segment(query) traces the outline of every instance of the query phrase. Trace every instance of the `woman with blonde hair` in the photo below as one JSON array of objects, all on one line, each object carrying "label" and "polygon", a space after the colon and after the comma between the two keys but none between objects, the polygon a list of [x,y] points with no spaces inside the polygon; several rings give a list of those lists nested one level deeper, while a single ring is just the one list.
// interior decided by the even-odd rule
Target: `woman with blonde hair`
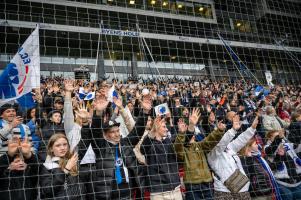
[{"label": "woman with blonde hair", "polygon": [[242,165],[246,174],[250,181],[250,186],[249,191],[251,196],[253,200],[281,200],[281,198],[278,185],[271,169],[268,162],[262,157],[261,153],[261,149],[258,144],[256,136],[251,138],[244,148],[239,152]]},{"label": "woman with blonde hair", "polygon": [[70,146],[67,138],[63,133],[59,133],[51,136],[48,143],[47,150],[47,155],[46,160],[41,167],[40,174],[41,199],[69,199],[75,200],[80,199],[80,200],[84,199],[82,188],[80,184],[78,173],[77,163],[78,159],[78,156],[75,152],[74,154],[70,152]]}]

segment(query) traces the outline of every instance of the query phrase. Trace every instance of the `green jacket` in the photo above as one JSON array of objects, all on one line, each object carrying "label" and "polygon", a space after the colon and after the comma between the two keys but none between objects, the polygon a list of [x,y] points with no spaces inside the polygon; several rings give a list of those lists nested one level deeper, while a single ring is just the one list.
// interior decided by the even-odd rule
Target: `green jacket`
[{"label": "green jacket", "polygon": [[184,161],[184,171],[185,173],[184,178],[184,182],[187,183],[196,184],[212,182],[213,181],[210,169],[207,162],[206,155],[208,153],[218,144],[224,133],[218,130],[214,130],[214,131],[201,141],[192,143],[185,146],[185,138],[186,134],[179,133],[176,138],[174,145],[175,150],[179,159]]}]

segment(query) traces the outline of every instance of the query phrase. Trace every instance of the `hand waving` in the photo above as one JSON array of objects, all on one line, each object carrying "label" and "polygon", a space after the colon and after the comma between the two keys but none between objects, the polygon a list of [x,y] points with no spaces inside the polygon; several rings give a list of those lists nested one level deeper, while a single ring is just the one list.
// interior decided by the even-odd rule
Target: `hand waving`
[{"label": "hand waving", "polygon": [[68,92],[73,92],[75,88],[74,85],[74,81],[72,80],[66,80],[64,81],[65,91]]},{"label": "hand waving", "polygon": [[256,128],[259,122],[258,117],[259,116],[256,116],[251,126],[253,129],[257,129]]},{"label": "hand waving", "polygon": [[91,119],[91,116],[87,109],[84,105],[83,103],[81,106],[79,106],[77,111],[75,111],[76,117],[76,118],[80,118],[82,122],[83,121],[87,121]]},{"label": "hand waving", "polygon": [[182,118],[180,120],[179,118],[178,125],[178,132],[181,133],[186,133],[186,132],[188,128],[187,124],[186,124]]},{"label": "hand waving", "polygon": [[25,158],[30,158],[32,154],[31,147],[32,149],[32,146],[30,142],[29,143],[28,138],[23,138],[25,139],[21,142],[20,147],[21,145],[21,152]]},{"label": "hand waving", "polygon": [[197,123],[201,115],[200,113],[200,109],[198,108],[194,108],[189,118],[189,123],[190,125],[194,125],[194,127]]},{"label": "hand waving", "polygon": [[105,96],[100,96],[100,97],[94,100],[93,105],[95,110],[98,111],[102,111],[106,109],[109,103],[109,102]]},{"label": "hand waving", "polygon": [[239,130],[241,126],[240,118],[239,115],[235,115],[233,118],[233,123],[232,128],[235,130]]},{"label": "hand waving", "polygon": [[75,152],[73,155],[68,161],[65,167],[66,169],[70,171],[71,170],[75,167],[77,166],[78,156],[77,152],[76,154]]},{"label": "hand waving", "polygon": [[115,104],[119,109],[123,108],[123,106],[121,98],[117,98],[115,97],[114,96],[113,101]]}]

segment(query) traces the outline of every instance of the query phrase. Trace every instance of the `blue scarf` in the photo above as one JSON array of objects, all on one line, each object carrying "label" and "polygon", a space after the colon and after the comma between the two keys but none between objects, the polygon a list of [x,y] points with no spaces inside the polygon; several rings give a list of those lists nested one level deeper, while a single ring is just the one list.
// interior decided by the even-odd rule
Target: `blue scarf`
[{"label": "blue scarf", "polygon": [[119,149],[119,145],[117,143],[115,153],[115,175],[116,181],[118,185],[123,182],[122,181],[121,169],[120,169],[122,164],[122,160],[119,158],[118,153]]},{"label": "blue scarf", "polygon": [[254,157],[256,157],[261,165],[268,174],[272,184],[273,190],[274,188],[276,200],[282,200],[278,186],[278,185],[272,172],[270,168],[267,164],[265,160],[262,158],[260,153],[259,153]]}]

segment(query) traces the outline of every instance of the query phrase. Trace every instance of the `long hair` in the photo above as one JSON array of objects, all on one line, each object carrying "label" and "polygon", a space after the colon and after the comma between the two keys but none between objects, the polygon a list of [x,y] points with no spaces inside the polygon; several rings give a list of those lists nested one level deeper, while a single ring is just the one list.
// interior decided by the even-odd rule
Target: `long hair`
[{"label": "long hair", "polygon": [[239,152],[238,154],[242,156],[246,156],[246,152],[248,149],[249,148],[253,145],[253,143],[257,141],[256,138],[257,137],[252,137],[247,143]]},{"label": "long hair", "polygon": [[[68,145],[68,150],[65,155],[64,157],[60,158],[59,163],[60,168],[63,170],[64,170],[66,165],[68,161],[73,155],[70,151],[70,145],[68,140],[66,136],[62,133],[55,133],[57,134],[53,134],[50,138],[47,147],[47,155],[51,157],[55,157],[55,156],[52,151],[53,146],[56,141],[62,138],[66,140]],[[78,174],[78,170],[77,167],[73,167],[75,168],[70,169],[70,174],[73,176]]]}]

